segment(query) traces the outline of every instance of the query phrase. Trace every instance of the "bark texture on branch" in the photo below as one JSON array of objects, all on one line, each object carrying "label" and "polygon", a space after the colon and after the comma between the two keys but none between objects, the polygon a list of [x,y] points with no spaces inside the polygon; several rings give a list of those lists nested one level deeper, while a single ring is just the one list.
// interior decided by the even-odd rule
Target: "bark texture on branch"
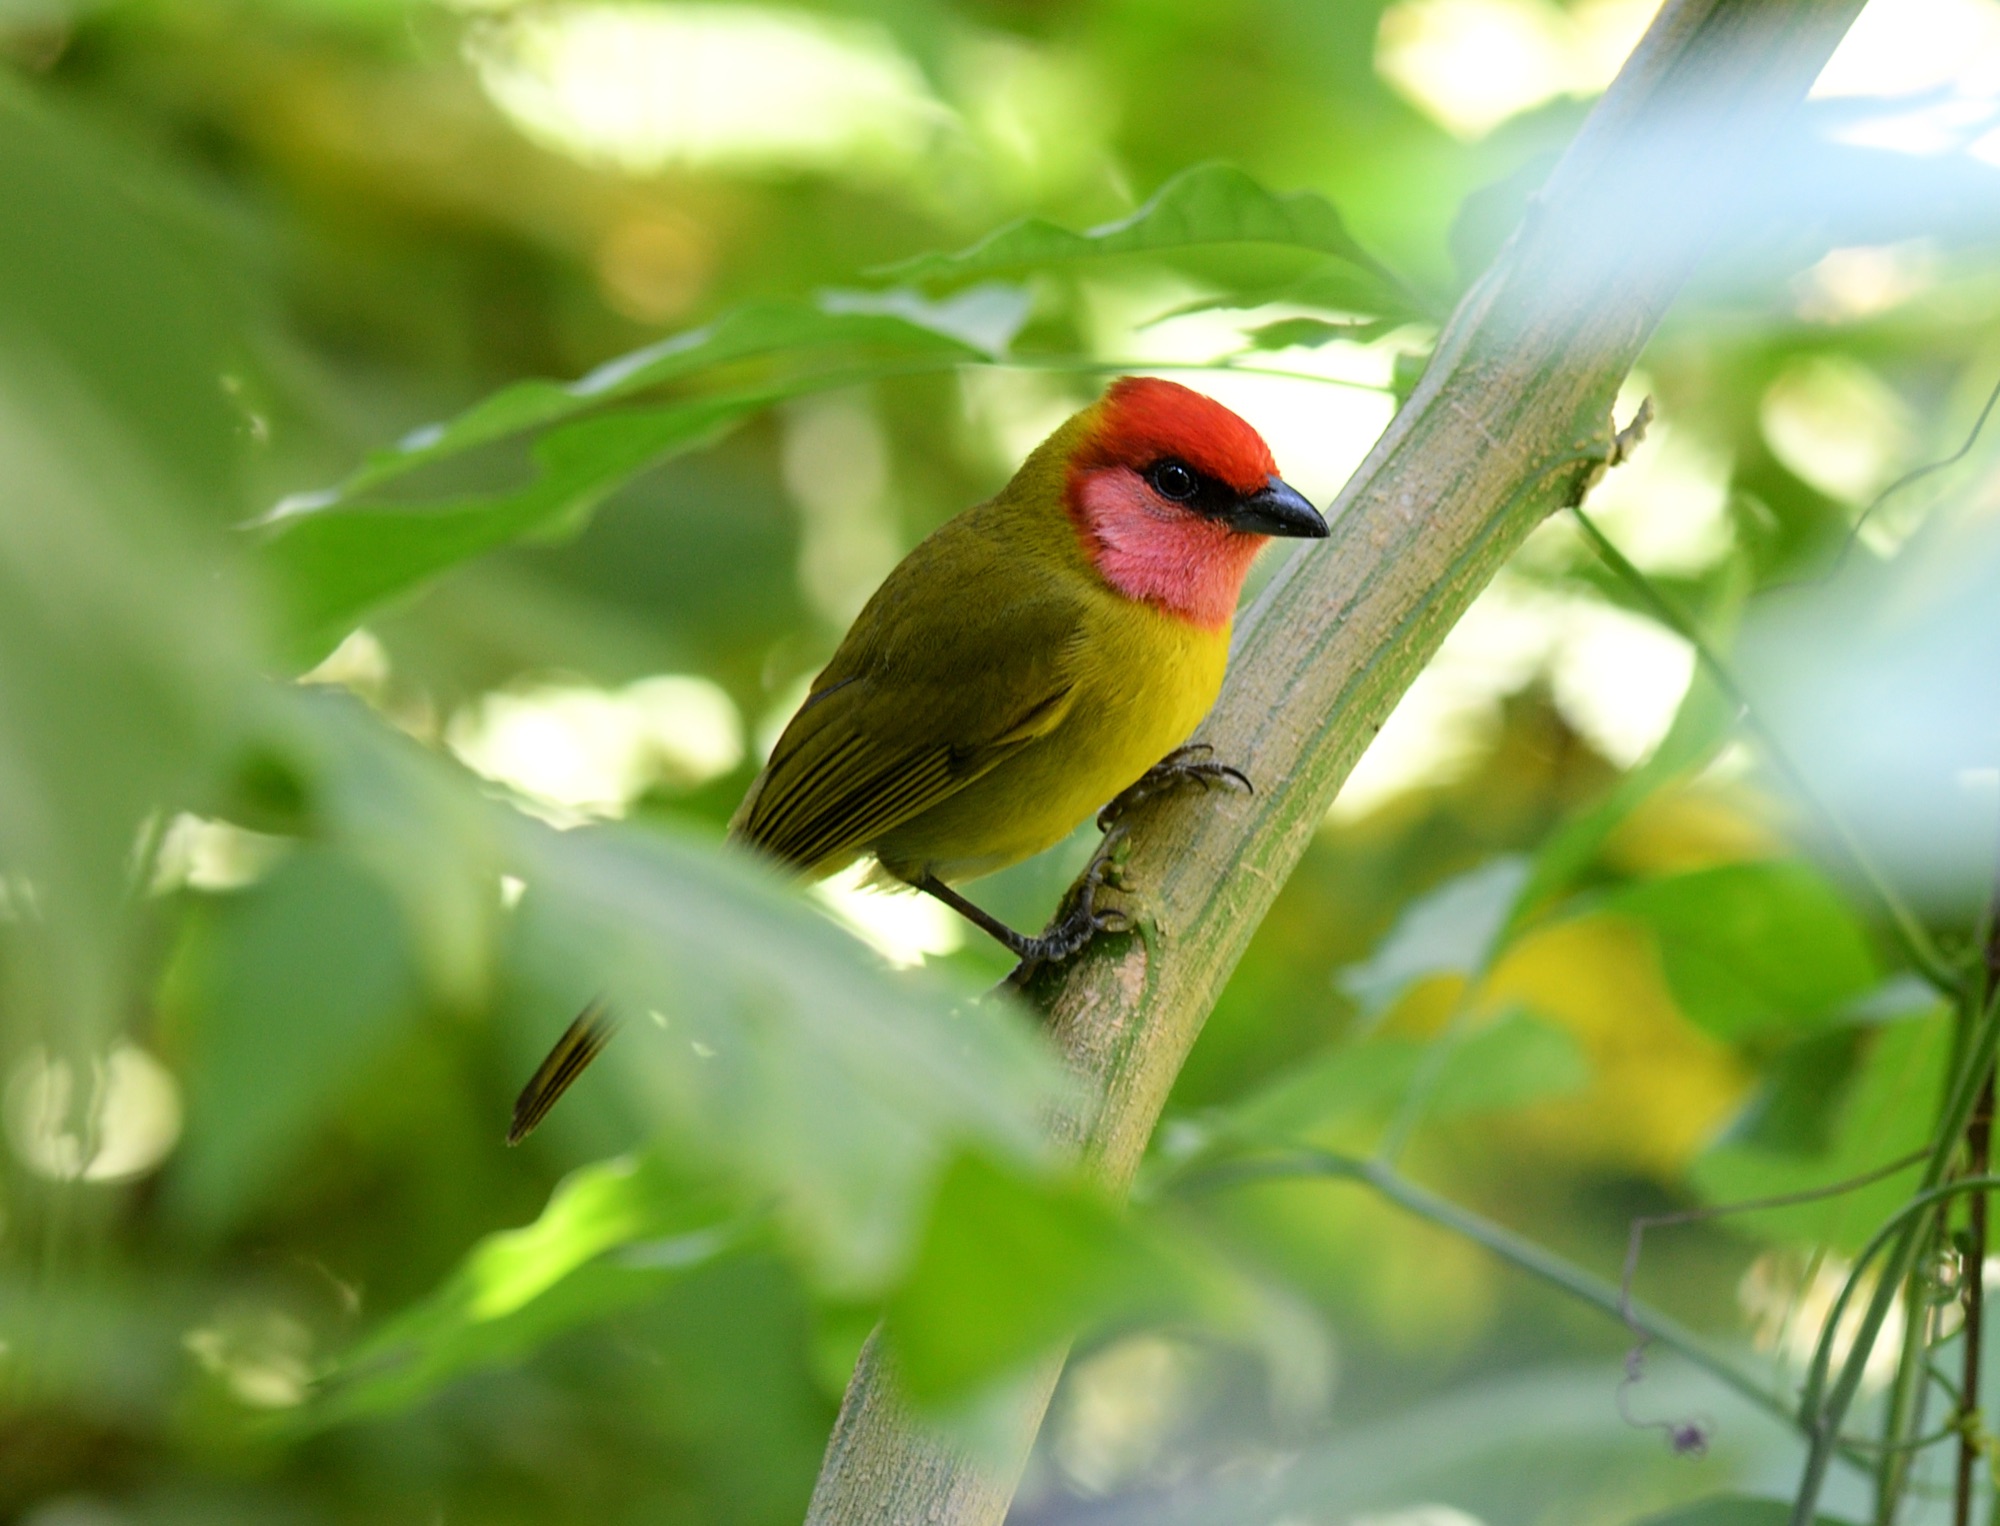
[{"label": "bark texture on branch", "polygon": [[[1073,1066],[1093,1085],[1094,1107],[1057,1123],[1066,1142],[1110,1185],[1129,1184],[1179,1070],[1219,992],[1362,751],[1453,624],[1533,527],[1579,485],[1578,451],[1609,444],[1608,410],[1624,377],[1690,271],[1754,191],[1757,168],[1787,131],[1811,83],[1861,7],[1861,0],[1669,0],[1489,270],[1460,303],[1417,390],[1334,504],[1332,537],[1294,557],[1244,620],[1223,696],[1199,737],[1255,780],[1255,795],[1190,793],[1151,801],[1136,812],[1128,863],[1139,930],[1098,943],[1030,988]],[[878,1340],[870,1340],[851,1381],[809,1511],[808,1526],[998,1526],[1062,1363],[1055,1356],[1019,1390],[1011,1452],[999,1466],[960,1455],[904,1412]]]}]

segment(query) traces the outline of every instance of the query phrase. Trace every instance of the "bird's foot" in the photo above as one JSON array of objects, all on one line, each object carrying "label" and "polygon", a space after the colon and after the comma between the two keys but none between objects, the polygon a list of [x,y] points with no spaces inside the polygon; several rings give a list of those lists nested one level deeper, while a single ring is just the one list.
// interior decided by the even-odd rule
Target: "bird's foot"
[{"label": "bird's foot", "polygon": [[1120,911],[1098,909],[1096,896],[1105,885],[1120,886],[1119,873],[1112,856],[1126,833],[1121,829],[1107,833],[1076,883],[1070,888],[1055,918],[1039,937],[1020,933],[930,874],[911,878],[905,882],[945,903],[998,941],[1021,961],[1006,983],[1017,986],[1042,965],[1070,958],[1100,933],[1129,931],[1129,919]]},{"label": "bird's foot", "polygon": [[1131,919],[1123,910],[1098,910],[1097,897],[1101,888],[1128,889],[1115,856],[1130,830],[1122,818],[1143,801],[1195,783],[1206,789],[1226,785],[1254,793],[1254,787],[1242,770],[1212,760],[1210,744],[1196,742],[1174,750],[1108,803],[1096,818],[1103,837],[1051,924],[1038,938],[1014,935],[1014,941],[1004,940],[1021,961],[1005,983],[1020,988],[1045,964],[1064,961],[1082,950],[1099,934],[1131,931]]},{"label": "bird's foot", "polygon": [[1128,830],[1115,825],[1107,829],[1080,876],[1067,893],[1055,917],[1041,935],[1032,938],[1019,935],[1008,945],[1020,961],[1005,983],[1017,989],[1045,964],[1063,962],[1083,949],[1100,934],[1128,932],[1132,926],[1128,914],[1115,908],[1100,909],[1097,903],[1099,892],[1107,886],[1115,890],[1124,888],[1122,872],[1114,857]]},{"label": "bird's foot", "polygon": [[1214,751],[1208,743],[1192,743],[1174,750],[1108,803],[1099,813],[1096,824],[1108,835],[1130,810],[1146,800],[1196,782],[1206,789],[1226,784],[1254,794],[1254,786],[1244,773],[1233,766],[1217,762],[1207,755]]}]

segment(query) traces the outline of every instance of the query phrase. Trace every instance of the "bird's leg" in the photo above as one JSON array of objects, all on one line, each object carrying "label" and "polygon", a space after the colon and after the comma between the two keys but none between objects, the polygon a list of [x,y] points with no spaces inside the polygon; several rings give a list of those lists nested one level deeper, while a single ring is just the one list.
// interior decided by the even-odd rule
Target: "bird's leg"
[{"label": "bird's leg", "polygon": [[1047,928],[1039,937],[1019,933],[930,874],[906,882],[944,903],[1008,948],[1020,962],[1005,984],[1018,988],[1044,964],[1066,960],[1088,945],[1099,933],[1128,931],[1131,923],[1123,911],[1097,909],[1097,895],[1106,885],[1123,889],[1114,856],[1128,832],[1121,818],[1141,801],[1196,782],[1206,788],[1226,783],[1252,792],[1254,786],[1240,769],[1208,759],[1209,744],[1195,742],[1171,752],[1104,807],[1096,819],[1103,838]]},{"label": "bird's leg", "polygon": [[1109,802],[1099,813],[1096,824],[1108,835],[1129,811],[1146,799],[1198,782],[1204,789],[1227,783],[1254,794],[1254,787],[1244,773],[1233,766],[1216,762],[1206,756],[1214,749],[1207,743],[1193,743],[1175,749]]},{"label": "bird's leg", "polygon": [[1175,749],[1107,804],[1098,814],[1097,825],[1104,835],[1046,931],[1037,939],[1020,938],[1019,943],[1002,939],[1021,959],[1005,984],[1019,989],[1043,964],[1067,959],[1085,947],[1100,932],[1128,932],[1132,923],[1122,911],[1099,911],[1095,899],[1104,886],[1125,889],[1115,855],[1128,833],[1123,817],[1143,800],[1195,783],[1207,788],[1226,783],[1252,792],[1250,780],[1237,768],[1210,760],[1211,745],[1197,742]]},{"label": "bird's leg", "polygon": [[935,898],[983,930],[1019,957],[1026,957],[1026,949],[1036,941],[1018,932],[932,875],[925,875],[905,881],[914,888]]},{"label": "bird's leg", "polygon": [[910,881],[913,887],[933,896],[985,931],[1021,960],[1009,983],[1017,984],[1041,964],[1066,960],[1087,945],[1098,933],[1126,931],[1130,924],[1122,912],[1097,909],[1096,894],[1106,883],[1116,884],[1113,855],[1124,834],[1121,828],[1107,833],[1048,928],[1039,937],[1019,933],[930,874]]}]

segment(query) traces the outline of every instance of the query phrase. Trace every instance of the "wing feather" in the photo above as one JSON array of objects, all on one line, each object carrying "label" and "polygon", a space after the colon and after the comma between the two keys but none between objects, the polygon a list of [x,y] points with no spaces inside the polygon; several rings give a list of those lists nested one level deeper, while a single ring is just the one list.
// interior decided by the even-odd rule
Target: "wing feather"
[{"label": "wing feather", "polygon": [[899,567],[868,605],[788,726],[733,822],[731,835],[809,873],[837,868],[899,825],[945,799],[1060,723],[1074,699],[1073,657],[1080,623],[1078,601],[1056,580],[1024,572],[983,528],[976,512],[944,527]]}]

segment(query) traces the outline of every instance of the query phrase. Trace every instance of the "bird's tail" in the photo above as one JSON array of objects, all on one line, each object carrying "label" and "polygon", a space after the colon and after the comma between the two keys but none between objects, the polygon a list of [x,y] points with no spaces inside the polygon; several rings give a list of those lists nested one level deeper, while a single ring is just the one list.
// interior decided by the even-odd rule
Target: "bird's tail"
[{"label": "bird's tail", "polygon": [[618,1023],[601,996],[589,1003],[573,1021],[530,1078],[516,1100],[506,1142],[513,1146],[528,1136],[571,1085],[616,1033]]},{"label": "bird's tail", "polygon": [[[516,1100],[506,1142],[512,1146],[527,1138],[588,1065],[599,1055],[618,1029],[618,1020],[609,1010],[605,998],[599,997],[588,1004],[569,1026],[533,1074]],[[762,851],[746,825],[748,809],[757,792],[755,784],[726,833],[730,841]]]}]

